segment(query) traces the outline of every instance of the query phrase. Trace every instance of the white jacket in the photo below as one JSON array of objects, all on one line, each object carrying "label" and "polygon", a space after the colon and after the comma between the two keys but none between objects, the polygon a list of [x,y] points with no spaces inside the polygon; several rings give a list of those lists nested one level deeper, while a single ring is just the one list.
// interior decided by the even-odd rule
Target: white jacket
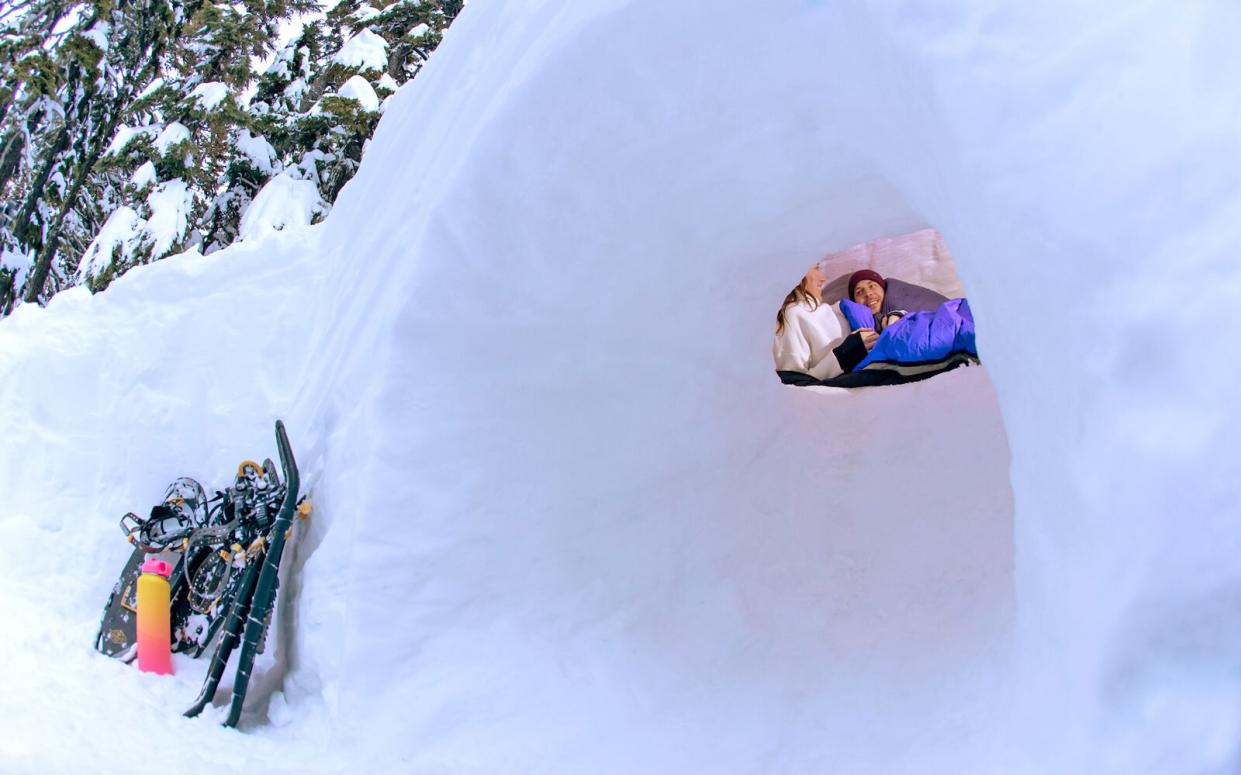
[{"label": "white jacket", "polygon": [[785,324],[783,330],[775,336],[773,344],[773,357],[777,371],[793,371],[808,374],[818,379],[828,379],[842,374],[843,370],[833,351],[851,332],[847,321],[838,303],[821,303],[814,309],[804,302],[796,302],[787,306],[785,310]]}]

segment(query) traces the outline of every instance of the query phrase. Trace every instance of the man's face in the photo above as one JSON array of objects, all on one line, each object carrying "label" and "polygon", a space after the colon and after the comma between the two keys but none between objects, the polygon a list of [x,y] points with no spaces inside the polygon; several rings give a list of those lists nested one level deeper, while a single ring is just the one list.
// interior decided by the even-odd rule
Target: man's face
[{"label": "man's face", "polygon": [[872,280],[865,279],[858,282],[855,287],[853,301],[869,307],[873,314],[878,314],[884,298],[884,289],[882,285]]}]

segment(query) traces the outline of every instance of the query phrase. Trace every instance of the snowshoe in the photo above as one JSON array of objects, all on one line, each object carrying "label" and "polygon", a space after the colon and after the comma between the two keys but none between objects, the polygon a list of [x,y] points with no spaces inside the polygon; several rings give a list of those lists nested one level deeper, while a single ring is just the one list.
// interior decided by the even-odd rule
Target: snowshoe
[{"label": "snowshoe", "polygon": [[[152,509],[151,516],[144,521],[131,512],[120,520],[121,528],[135,549],[123,568],[105,606],[95,644],[95,649],[108,656],[128,661],[135,655],[136,637],[136,582],[141,573],[141,566],[147,555],[171,549],[180,549],[192,531],[203,526],[208,520],[207,498],[200,484],[195,480],[183,477],[176,480],[167,488],[163,501]],[[181,564],[177,561],[170,582],[174,589],[183,582]]]},{"label": "snowshoe", "polygon": [[256,541],[272,523],[285,495],[274,463],[268,458],[261,466],[253,461],[243,461],[238,467],[233,486],[220,495],[222,502],[221,511],[231,516],[227,523],[216,528],[196,532],[186,546],[185,585],[174,594],[172,605],[174,649],[198,657],[211,644],[224,621],[223,614],[238,595],[247,565],[261,558],[265,543]]}]

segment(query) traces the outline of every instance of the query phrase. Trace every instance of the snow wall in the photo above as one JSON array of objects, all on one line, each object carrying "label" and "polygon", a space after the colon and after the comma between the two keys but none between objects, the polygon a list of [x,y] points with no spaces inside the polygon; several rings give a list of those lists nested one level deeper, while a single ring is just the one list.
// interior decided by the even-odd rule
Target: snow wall
[{"label": "snow wall", "polygon": [[[189,256],[131,274],[94,300],[74,293],[0,323],[5,561],[5,612],[33,623],[11,649],[4,713],[34,728],[71,715],[80,741],[47,752],[6,743],[21,761],[68,761],[86,745],[119,762],[132,755],[88,709],[27,698],[80,694],[80,682],[207,751],[328,768],[347,758],[424,772],[1221,772],[1236,769],[1240,708],[1234,476],[1226,469],[1239,415],[1230,397],[1237,367],[1218,350],[1239,325],[1223,314],[1205,336],[1198,321],[1238,298],[1236,108],[1235,10],[1224,3],[1103,10],[1066,2],[1000,10],[990,5],[785,3],[735,4],[472,2],[422,76],[393,100],[360,170],[323,226],[201,260]],[[271,417],[286,417],[319,509],[299,548],[287,674],[243,744],[208,723],[159,722],[185,702],[164,683],[132,693],[133,673],[80,653],[123,552],[112,522],[187,468],[221,472],[265,446]],[[986,365],[905,387],[848,392],[785,389],[771,374],[769,347],[775,305],[813,260],[858,242],[930,226],[945,235],[976,315]],[[50,570],[27,547],[49,543],[79,561],[38,594],[17,580]],[[36,645],[69,664],[54,679],[40,675]]]}]

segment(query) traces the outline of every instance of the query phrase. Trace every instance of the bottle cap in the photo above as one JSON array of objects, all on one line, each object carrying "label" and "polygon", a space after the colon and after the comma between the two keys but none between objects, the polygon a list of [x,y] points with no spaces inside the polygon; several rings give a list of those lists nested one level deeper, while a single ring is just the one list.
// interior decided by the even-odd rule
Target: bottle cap
[{"label": "bottle cap", "polygon": [[153,557],[146,560],[143,564],[141,568],[142,573],[148,573],[160,575],[166,578],[170,576],[173,568],[169,562]]}]

